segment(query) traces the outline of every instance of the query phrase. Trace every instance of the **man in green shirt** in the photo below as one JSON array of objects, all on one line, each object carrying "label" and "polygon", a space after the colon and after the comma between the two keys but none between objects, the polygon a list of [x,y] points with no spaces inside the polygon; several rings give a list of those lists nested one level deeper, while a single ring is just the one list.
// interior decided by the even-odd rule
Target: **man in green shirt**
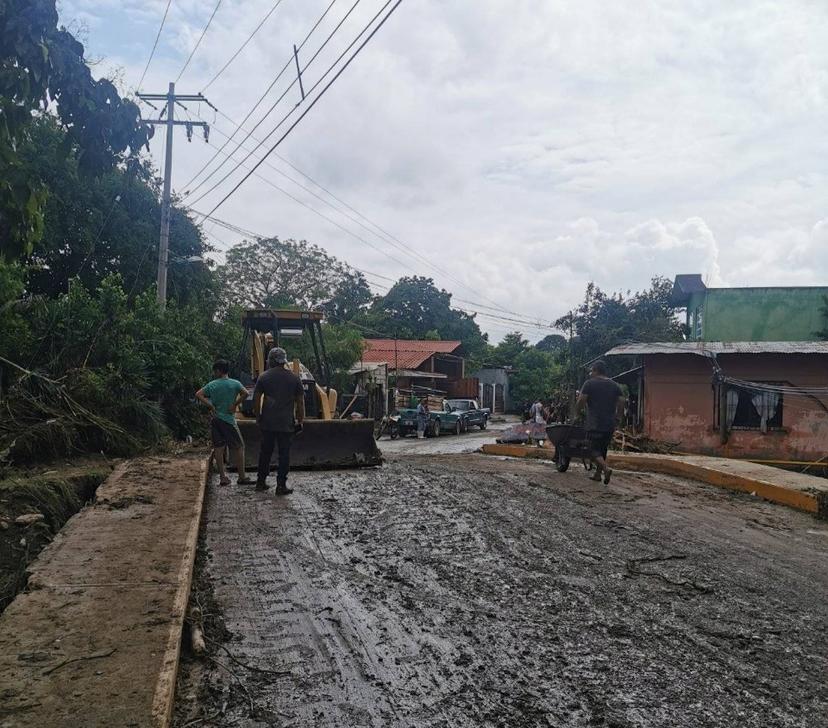
[{"label": "man in green shirt", "polygon": [[248,395],[246,388],[237,380],[229,378],[229,364],[223,360],[218,360],[213,365],[214,379],[196,392],[196,398],[210,408],[212,416],[211,421],[211,437],[214,457],[219,473],[221,485],[227,485],[231,482],[227,474],[225,464],[225,447],[230,449],[238,471],[238,485],[250,485],[255,482],[246,476],[244,462],[244,443],[236,422],[235,413],[238,406],[245,401]]}]

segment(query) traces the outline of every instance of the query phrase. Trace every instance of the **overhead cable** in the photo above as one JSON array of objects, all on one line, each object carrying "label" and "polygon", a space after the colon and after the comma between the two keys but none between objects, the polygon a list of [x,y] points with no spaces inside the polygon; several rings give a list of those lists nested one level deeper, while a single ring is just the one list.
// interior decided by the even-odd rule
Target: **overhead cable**
[{"label": "overhead cable", "polygon": [[153,58],[163,29],[169,12],[172,0],[168,0],[165,9],[162,20],[157,32],[150,54],[142,74],[136,88],[136,91],[140,91]]},{"label": "overhead cable", "polygon": [[240,47],[233,53],[229,59],[201,90],[202,94],[222,75],[233,62],[243,51],[250,42],[264,25],[283,1],[284,0],[277,0],[264,17],[247,37]]},{"label": "overhead cable", "polygon": [[180,80],[186,70],[199,47],[209,28],[221,4],[222,0],[218,0],[203,30],[196,43],[185,62],[176,79],[176,83]]},{"label": "overhead cable", "polygon": [[[260,167],[264,161],[290,134],[324,96],[392,15],[402,2],[402,0],[396,0],[393,6],[329,81],[311,101],[300,115],[268,150],[265,154],[241,180],[217,203],[212,208],[208,214],[211,214],[221,207],[250,177]],[[308,93],[312,92],[339,61],[339,58],[316,83]],[[271,136],[286,118],[267,136]],[[365,31],[363,30],[357,38],[361,36]]]},{"label": "overhead cable", "polygon": [[[236,134],[255,112],[294,60],[293,54],[285,63],[256,102],[252,108],[230,136],[227,142],[220,147],[222,152]],[[219,156],[220,152],[216,152],[193,176],[184,187],[185,196],[193,193],[205,183],[205,179],[193,190],[188,190],[195,180],[208,169],[215,159]],[[332,0],[298,46],[297,50],[301,50],[318,27],[322,22],[337,0]],[[216,170],[206,178],[212,177]],[[286,90],[279,100],[286,94]]]}]

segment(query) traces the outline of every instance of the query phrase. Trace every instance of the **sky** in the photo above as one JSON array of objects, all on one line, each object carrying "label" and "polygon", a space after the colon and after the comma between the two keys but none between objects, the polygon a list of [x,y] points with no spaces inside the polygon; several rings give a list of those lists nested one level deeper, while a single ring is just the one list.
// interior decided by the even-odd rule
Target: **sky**
[{"label": "sky", "polygon": [[[378,292],[401,275],[429,275],[470,309],[535,322],[535,328],[484,317],[477,320],[494,341],[518,327],[533,341],[550,332],[548,324],[578,304],[590,280],[609,293],[647,288],[652,277],[701,272],[709,285],[828,285],[828,151],[825,143],[828,88],[828,3],[802,0],[636,0],[619,4],[595,0],[403,0],[378,33],[258,170],[213,215],[254,233],[312,241],[369,275]],[[211,123],[210,146],[176,129],[172,186],[184,204],[208,213],[247,172],[228,161],[204,186],[196,185],[232,151],[236,161],[260,159],[330,78],[322,75],[386,3],[379,0],[336,0],[298,55],[303,68],[347,12],[351,13],[302,75],[308,97],[302,106],[292,54],[332,0],[283,0],[227,70],[207,86],[278,0],[222,0],[209,28],[175,89],[180,93],[204,93],[220,112],[195,103],[175,113]],[[63,0],[60,21],[81,34],[97,75],[116,78],[124,93],[134,93],[148,58],[168,0]],[[179,74],[214,9],[215,1],[173,0],[141,91],[161,94]],[[245,125],[264,146],[243,134],[196,178],[284,67],[285,72]],[[217,249],[237,243],[242,236],[208,221],[203,228]],[[164,152],[163,134],[156,134],[149,153],[160,168]],[[307,175],[350,206],[345,207],[301,174]],[[293,110],[286,123],[269,138],[280,119]],[[204,197],[198,198],[235,169],[229,177]],[[270,115],[264,113],[286,91]]]}]

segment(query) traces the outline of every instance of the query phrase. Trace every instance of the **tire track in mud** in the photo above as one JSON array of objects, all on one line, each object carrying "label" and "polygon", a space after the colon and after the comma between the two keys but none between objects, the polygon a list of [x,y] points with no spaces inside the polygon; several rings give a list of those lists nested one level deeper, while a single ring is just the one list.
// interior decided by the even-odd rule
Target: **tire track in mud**
[{"label": "tire track in mud", "polygon": [[[227,645],[239,657],[272,670],[291,670],[291,676],[277,680],[247,678],[255,715],[241,702],[222,719],[234,725],[351,726],[729,726],[798,728],[819,725],[828,707],[828,687],[814,676],[828,674],[828,650],[825,643],[828,539],[810,534],[816,522],[802,514],[676,479],[617,473],[610,488],[589,484],[577,470],[561,476],[542,464],[505,462],[474,456],[402,457],[375,471],[295,474],[295,493],[288,499],[231,488],[215,489],[209,509],[206,540],[213,557],[209,572],[229,630],[236,638]],[[218,685],[231,681],[222,671],[208,671],[207,679]]]}]

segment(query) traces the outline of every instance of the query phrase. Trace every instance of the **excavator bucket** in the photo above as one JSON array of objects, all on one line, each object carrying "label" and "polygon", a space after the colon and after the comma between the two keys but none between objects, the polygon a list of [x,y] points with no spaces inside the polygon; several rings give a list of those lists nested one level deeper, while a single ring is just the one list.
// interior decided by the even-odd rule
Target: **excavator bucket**
[{"label": "excavator bucket", "polygon": [[[293,438],[291,449],[291,469],[333,469],[381,465],[382,458],[374,437],[374,421],[370,419],[340,420],[305,419],[303,431]],[[238,424],[245,443],[245,466],[253,471],[257,468],[261,439],[260,429],[254,419],[238,419]],[[275,451],[270,466],[275,468],[276,456]]]}]

